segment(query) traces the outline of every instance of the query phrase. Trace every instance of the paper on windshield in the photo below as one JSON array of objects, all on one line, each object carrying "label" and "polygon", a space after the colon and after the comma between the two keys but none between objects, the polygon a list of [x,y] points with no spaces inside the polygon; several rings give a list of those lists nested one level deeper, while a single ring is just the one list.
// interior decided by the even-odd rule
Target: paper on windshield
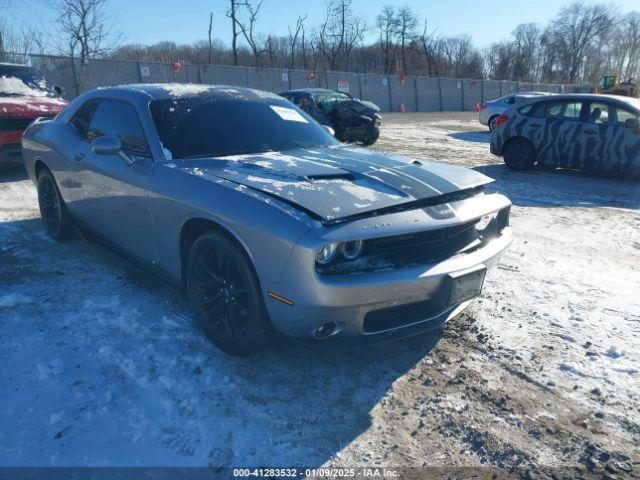
[{"label": "paper on windshield", "polygon": [[300,113],[293,109],[285,107],[270,105],[270,107],[278,116],[284,120],[289,121],[293,121],[305,123],[309,123]]}]

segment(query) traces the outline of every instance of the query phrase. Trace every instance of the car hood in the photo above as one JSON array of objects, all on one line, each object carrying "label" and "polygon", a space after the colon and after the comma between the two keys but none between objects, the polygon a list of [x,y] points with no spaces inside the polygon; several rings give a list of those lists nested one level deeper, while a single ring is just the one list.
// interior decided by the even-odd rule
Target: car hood
[{"label": "car hood", "polygon": [[348,101],[344,101],[337,104],[336,109],[340,116],[347,117],[353,115],[362,115],[370,117],[380,111],[378,106],[371,102],[354,99]]},{"label": "car hood", "polygon": [[34,96],[8,97],[4,97],[0,96],[0,116],[7,117],[33,117],[54,115],[58,113],[67,105],[66,101],[60,99]]},{"label": "car hood", "polygon": [[493,180],[473,170],[447,164],[413,159],[357,147],[332,146],[281,152],[268,152],[259,154],[183,161],[180,169],[184,172],[212,179],[221,178],[267,194],[298,207],[324,221],[340,219],[355,216],[366,216],[391,207],[405,205],[408,209],[413,202],[429,199],[446,201],[451,195],[489,183]]}]

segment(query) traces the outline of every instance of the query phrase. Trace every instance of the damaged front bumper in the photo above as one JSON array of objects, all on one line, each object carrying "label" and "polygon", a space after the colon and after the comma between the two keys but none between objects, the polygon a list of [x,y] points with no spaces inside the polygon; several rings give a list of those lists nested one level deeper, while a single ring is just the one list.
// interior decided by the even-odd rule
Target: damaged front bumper
[{"label": "damaged front bumper", "polygon": [[[467,250],[423,264],[375,268],[369,271],[327,274],[319,273],[315,265],[315,253],[319,245],[318,238],[313,232],[303,237],[292,253],[281,279],[277,282],[261,281],[265,289],[291,301],[290,305],[265,294],[265,301],[273,326],[284,333],[295,338],[338,342],[356,337],[366,341],[384,341],[436,329],[459,313],[480,290],[486,269],[496,264],[500,256],[512,241],[511,229],[505,225],[498,235]],[[411,230],[415,232],[445,228],[452,229],[471,222],[493,212],[508,211],[511,202],[501,195],[484,195],[449,204],[456,213],[454,218],[434,218],[427,208],[357,221],[330,229],[319,240],[352,240],[358,232],[382,229],[374,225],[386,225],[377,236],[383,236],[385,230],[394,235]],[[454,282],[461,278],[466,279],[468,291],[454,293]]]}]

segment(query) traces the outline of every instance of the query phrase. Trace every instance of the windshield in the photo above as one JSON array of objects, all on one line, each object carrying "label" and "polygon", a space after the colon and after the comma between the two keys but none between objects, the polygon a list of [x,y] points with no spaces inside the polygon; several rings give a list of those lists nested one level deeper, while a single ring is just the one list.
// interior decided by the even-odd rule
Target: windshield
[{"label": "windshield", "polygon": [[338,143],[327,131],[308,115],[295,107],[285,99],[258,99],[254,100],[200,95],[192,97],[161,100],[151,102],[150,109],[159,137],[164,147],[170,151],[173,158],[223,157],[231,155],[260,153],[270,151],[282,151],[304,148],[331,145]]},{"label": "windshield", "polygon": [[336,92],[327,92],[313,95],[318,106],[323,109],[326,113],[330,113],[339,103],[352,100],[352,98],[344,93]]},{"label": "windshield", "polygon": [[47,80],[41,72],[33,68],[27,67],[0,65],[0,96],[44,96],[53,97],[55,94],[53,87]]}]

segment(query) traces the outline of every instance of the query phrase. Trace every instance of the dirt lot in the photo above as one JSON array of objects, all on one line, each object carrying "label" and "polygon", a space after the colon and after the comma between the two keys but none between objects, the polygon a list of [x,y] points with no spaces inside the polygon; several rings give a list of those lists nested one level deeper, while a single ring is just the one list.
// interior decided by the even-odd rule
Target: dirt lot
[{"label": "dirt lot", "polygon": [[440,332],[361,351],[331,352],[283,342],[259,358],[241,359],[226,357],[207,342],[195,326],[187,305],[176,291],[95,244],[80,239],[61,245],[48,239],[40,225],[34,188],[19,169],[3,169],[0,175],[0,327],[0,465],[175,465],[368,466],[497,467],[564,478],[600,470],[613,479],[640,474],[640,195],[640,185],[567,172],[511,172],[488,152],[488,135],[471,114],[386,114],[382,137],[375,148],[472,167],[496,179],[495,187],[513,200],[514,243],[500,266],[489,273],[483,296]]}]

